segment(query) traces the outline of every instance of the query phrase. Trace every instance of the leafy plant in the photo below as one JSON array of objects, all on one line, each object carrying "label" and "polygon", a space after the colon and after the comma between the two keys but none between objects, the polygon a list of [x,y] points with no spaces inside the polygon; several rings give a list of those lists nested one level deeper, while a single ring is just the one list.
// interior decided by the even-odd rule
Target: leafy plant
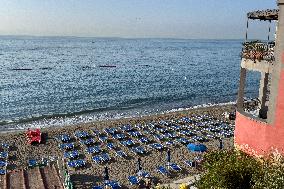
[{"label": "leafy plant", "polygon": [[234,189],[243,189],[250,188],[254,185],[253,178],[254,175],[260,175],[260,163],[251,157],[241,152],[231,151],[218,151],[210,153],[205,156],[205,162],[204,167],[206,171],[197,184],[197,187],[201,189],[215,188]]},{"label": "leafy plant", "polygon": [[212,152],[206,155],[205,156],[205,161],[203,167],[205,171],[196,185],[200,189],[216,189],[214,188],[223,189],[258,189],[262,188],[273,189],[280,189],[284,188],[284,161],[281,155],[276,156],[274,155],[267,158],[256,158],[239,151],[232,150],[230,151],[220,151]]}]

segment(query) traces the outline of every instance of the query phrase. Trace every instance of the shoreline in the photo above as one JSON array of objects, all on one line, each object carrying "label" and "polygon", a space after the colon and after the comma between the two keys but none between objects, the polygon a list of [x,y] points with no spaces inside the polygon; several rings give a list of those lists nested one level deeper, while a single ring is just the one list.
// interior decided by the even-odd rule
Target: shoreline
[{"label": "shoreline", "polygon": [[[225,121],[223,114],[225,112],[231,112],[235,110],[234,105],[226,105],[220,106],[205,107],[178,111],[161,114],[130,118],[125,118],[114,120],[106,120],[74,125],[59,127],[52,127],[40,129],[45,136],[45,139],[43,143],[38,145],[31,145],[27,144],[23,131],[19,131],[0,133],[1,138],[0,142],[10,143],[11,147],[8,169],[10,171],[18,169],[26,168],[28,159],[40,159],[44,157],[55,157],[62,158],[64,153],[58,148],[58,141],[55,140],[55,137],[63,133],[68,134],[74,139],[74,132],[78,130],[82,130],[90,132],[92,127],[102,132],[104,128],[108,128],[117,127],[126,124],[136,125],[137,124],[144,124],[154,122],[158,122],[162,120],[175,120],[184,117],[191,117],[194,115],[209,115],[219,120]],[[86,168],[75,170],[69,170],[75,188],[90,188],[97,183],[98,184],[103,183],[103,174],[104,166],[109,166],[110,178],[114,180],[118,180],[122,186],[129,188],[130,186],[127,177],[136,173],[137,161],[137,155],[132,152],[129,148],[122,146],[116,141],[113,142],[121,149],[127,153],[130,158],[124,159],[116,157],[113,151],[107,149],[105,144],[101,142],[100,146],[103,150],[108,151],[112,161],[106,164],[98,165],[93,162],[90,155],[86,154],[85,149],[79,141],[75,140],[76,145],[81,157],[87,161]],[[184,160],[192,160],[197,155],[189,151],[184,145],[176,144],[176,146],[167,146],[171,151],[172,160],[183,168],[182,172],[178,174],[174,174],[170,177],[163,176],[157,173],[156,168],[159,165],[164,165],[166,160],[166,150],[160,151],[151,150],[147,145],[143,145],[149,153],[149,154],[141,156],[143,169],[149,172],[155,179],[155,183],[169,183],[175,180],[181,179],[193,174],[199,173],[199,171],[195,169],[186,167],[184,164]],[[209,151],[218,149],[218,139],[213,139],[208,142],[203,143],[208,147]],[[227,150],[233,148],[233,137],[229,138],[224,138],[224,146]],[[144,135],[150,138],[152,136]],[[135,138],[133,139],[137,142]]]},{"label": "shoreline", "polygon": [[[96,122],[106,121],[110,121],[124,119],[133,119],[137,118],[139,119],[147,117],[163,115],[171,113],[175,113],[192,110],[204,108],[217,107],[224,106],[235,105],[236,103],[232,101],[228,102],[218,103],[211,103],[196,105],[190,107],[184,108],[178,108],[157,112],[153,112],[149,114],[143,114],[141,113],[124,116],[122,115],[123,113],[109,117],[106,116],[102,118],[92,119],[94,115],[90,114],[80,114],[72,113],[73,116],[64,116],[63,113],[61,117],[56,115],[54,116],[50,115],[46,116],[43,115],[39,117],[32,118],[22,119],[23,121],[19,123],[15,122],[2,121],[6,123],[0,123],[0,133],[20,132],[25,130],[29,128],[41,128],[41,129],[58,127],[59,128],[69,126],[75,126],[81,124],[86,124]],[[72,119],[76,120],[72,123],[67,120],[72,120]],[[14,129],[13,128],[8,126],[19,127]],[[82,116],[85,119],[81,119]],[[97,115],[102,115],[101,113]]]}]

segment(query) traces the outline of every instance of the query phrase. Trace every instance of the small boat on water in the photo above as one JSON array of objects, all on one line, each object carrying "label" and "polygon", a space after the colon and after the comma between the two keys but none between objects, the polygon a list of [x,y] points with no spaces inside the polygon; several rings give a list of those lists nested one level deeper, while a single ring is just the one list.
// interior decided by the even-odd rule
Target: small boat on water
[{"label": "small boat on water", "polygon": [[24,70],[28,71],[29,70],[33,70],[30,68],[14,68],[10,70],[20,71]]},{"label": "small boat on water", "polygon": [[112,68],[117,66],[115,65],[99,65],[99,67],[107,67]]}]

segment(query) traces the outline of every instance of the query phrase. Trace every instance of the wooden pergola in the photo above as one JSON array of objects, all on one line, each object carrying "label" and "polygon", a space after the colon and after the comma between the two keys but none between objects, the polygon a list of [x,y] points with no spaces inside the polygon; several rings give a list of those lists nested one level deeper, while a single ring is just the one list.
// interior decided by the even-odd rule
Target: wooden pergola
[{"label": "wooden pergola", "polygon": [[260,10],[254,11],[247,13],[247,21],[245,41],[247,41],[248,37],[248,34],[249,20],[256,20],[265,21],[269,21],[268,37],[267,40],[270,41],[271,21],[277,21],[278,19],[279,9],[267,9],[265,10]]},{"label": "wooden pergola", "polygon": [[278,16],[279,10],[277,9],[268,9],[266,10],[260,10],[247,13],[247,18],[249,19],[251,19],[256,20],[254,19],[263,20],[278,20]]}]

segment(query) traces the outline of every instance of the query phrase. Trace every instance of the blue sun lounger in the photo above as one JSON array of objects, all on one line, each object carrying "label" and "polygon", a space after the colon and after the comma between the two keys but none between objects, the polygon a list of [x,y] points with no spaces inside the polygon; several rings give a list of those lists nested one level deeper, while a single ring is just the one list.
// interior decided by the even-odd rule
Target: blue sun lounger
[{"label": "blue sun lounger", "polygon": [[127,155],[124,151],[120,150],[119,151],[115,151],[117,157],[118,156],[122,158],[123,158],[127,157]]},{"label": "blue sun lounger", "polygon": [[104,153],[100,155],[103,161],[106,162],[110,161],[111,158],[110,157],[108,153]]},{"label": "blue sun lounger", "polygon": [[191,131],[187,130],[182,130],[178,132],[182,135],[188,136],[192,136],[195,134]]},{"label": "blue sun lounger", "polygon": [[94,136],[97,136],[101,134],[100,131],[96,130],[98,129],[92,128],[91,129]]},{"label": "blue sun lounger", "polygon": [[143,130],[144,127],[142,125],[138,124],[139,125],[135,125],[135,128],[138,130]]},{"label": "blue sun lounger", "polygon": [[6,167],[7,166],[7,162],[5,161],[0,161],[0,167]]},{"label": "blue sun lounger", "polygon": [[175,163],[170,163],[169,166],[172,170],[177,172],[182,170],[180,166]]},{"label": "blue sun lounger", "polygon": [[145,177],[150,177],[150,176],[149,172],[143,171],[138,171],[137,175],[138,177],[142,177],[147,178]]},{"label": "blue sun lounger", "polygon": [[73,160],[68,162],[67,165],[71,168],[73,168],[84,167],[86,163],[85,160],[81,159],[77,159],[79,160]]},{"label": "blue sun lounger", "polygon": [[150,148],[151,147],[154,149],[158,150],[162,150],[163,149],[163,145],[159,143],[152,143],[154,144],[150,144]]},{"label": "blue sun lounger", "polygon": [[111,150],[112,150],[116,149],[116,145],[115,147],[114,143],[107,143],[107,148]]},{"label": "blue sun lounger", "polygon": [[197,136],[193,136],[191,139],[194,141],[199,142],[201,142],[205,139],[203,137]]},{"label": "blue sun lounger", "polygon": [[102,143],[107,142],[108,137],[104,135],[99,135],[98,137],[99,139]]},{"label": "blue sun lounger", "polygon": [[0,152],[0,159],[7,159],[8,157],[8,152]]},{"label": "blue sun lounger", "polygon": [[141,146],[137,146],[139,147],[133,147],[132,150],[134,153],[139,154],[145,154],[146,152],[146,150]]},{"label": "blue sun lounger", "polygon": [[74,143],[62,143],[64,144],[60,144],[59,147],[61,150],[70,150],[74,149],[75,146]]},{"label": "blue sun lounger", "polygon": [[188,123],[192,123],[194,121],[192,119],[187,117],[184,117],[179,120],[181,122]]},{"label": "blue sun lounger", "polygon": [[100,155],[96,155],[98,156],[93,156],[92,159],[95,163],[99,164],[103,162],[103,160]]},{"label": "blue sun lounger", "polygon": [[195,162],[193,161],[186,160],[188,161],[184,161],[186,165],[190,166],[191,167],[195,167]]},{"label": "blue sun lounger", "polygon": [[116,133],[118,134],[114,134],[112,135],[113,139],[117,139],[118,140],[126,138],[126,136],[125,135],[121,133]]},{"label": "blue sun lounger", "polygon": [[38,164],[37,160],[33,159],[29,159],[31,160],[28,160],[28,167],[32,168],[38,165]]},{"label": "blue sun lounger", "polygon": [[146,177],[150,177],[150,173],[148,172],[143,171],[141,176],[145,178]]},{"label": "blue sun lounger", "polygon": [[73,150],[75,151],[69,151],[64,153],[64,158],[73,159],[80,157],[79,156],[79,154],[77,150]]},{"label": "blue sun lounger", "polygon": [[138,138],[139,142],[144,143],[142,144],[149,143],[150,142],[148,138],[144,137],[143,137],[139,139]]},{"label": "blue sun lounger", "polygon": [[162,120],[158,122],[160,123],[158,124],[162,125],[166,125],[168,123],[164,120]]},{"label": "blue sun lounger", "polygon": [[124,140],[120,142],[122,145],[129,147],[134,145],[135,143],[134,144],[133,140],[129,139],[128,140]]},{"label": "blue sun lounger", "polygon": [[173,138],[173,135],[170,133],[167,132],[163,134],[163,136],[166,140],[167,139]]},{"label": "blue sun lounger", "polygon": [[58,136],[58,140],[60,140],[62,142],[67,143],[65,142],[70,142],[71,138],[70,136],[66,134],[61,134],[63,135]]},{"label": "blue sun lounger", "polygon": [[81,139],[90,137],[89,133],[85,131],[76,131],[74,134],[76,138],[77,138]]},{"label": "blue sun lounger", "polygon": [[6,174],[6,170],[2,169],[0,169],[0,175],[5,175]]},{"label": "blue sun lounger", "polygon": [[157,171],[162,174],[165,175],[169,175],[169,174],[168,170],[164,167],[163,166],[159,166],[158,168],[157,166]]},{"label": "blue sun lounger", "polygon": [[133,128],[129,125],[124,125],[120,127],[121,130],[125,132],[133,130]]},{"label": "blue sun lounger", "polygon": [[104,189],[104,187],[102,186],[93,186],[92,189]]},{"label": "blue sun lounger", "polygon": [[167,129],[165,128],[160,127],[156,127],[155,130],[161,133],[163,133],[167,131]]},{"label": "blue sun lounger", "polygon": [[143,130],[142,133],[146,135],[151,134],[152,134],[152,131],[151,131],[147,129]]},{"label": "blue sun lounger", "polygon": [[91,145],[95,143],[95,140],[93,138],[89,138],[85,140],[80,140],[80,143],[86,145],[87,146]]},{"label": "blue sun lounger", "polygon": [[187,144],[191,142],[185,138],[178,138],[177,141],[182,144],[186,145]]},{"label": "blue sun lounger", "polygon": [[8,150],[10,146],[8,143],[2,143],[1,146],[3,149]]},{"label": "blue sun lounger", "polygon": [[107,186],[108,186],[113,189],[117,189],[121,188],[120,184],[116,181],[109,181],[104,184]]},{"label": "blue sun lounger", "polygon": [[106,128],[105,127],[104,132],[109,135],[115,134],[118,130],[115,128]]},{"label": "blue sun lounger", "polygon": [[165,144],[168,146],[172,146],[176,144],[174,141],[167,141]]},{"label": "blue sun lounger", "polygon": [[128,181],[129,181],[131,185],[138,185],[139,183],[138,177],[136,176],[130,176],[128,177]]},{"label": "blue sun lounger", "polygon": [[138,131],[130,131],[127,133],[133,137],[137,138],[143,135]]},{"label": "blue sun lounger", "polygon": [[177,131],[181,129],[181,127],[177,125],[172,125],[170,128],[175,131]]},{"label": "blue sun lounger", "polygon": [[101,150],[99,146],[90,146],[92,147],[88,147],[86,150],[86,152],[90,154],[97,153],[101,152]]},{"label": "blue sun lounger", "polygon": [[156,140],[160,141],[164,139],[162,135],[157,134],[153,134],[153,136]]}]

